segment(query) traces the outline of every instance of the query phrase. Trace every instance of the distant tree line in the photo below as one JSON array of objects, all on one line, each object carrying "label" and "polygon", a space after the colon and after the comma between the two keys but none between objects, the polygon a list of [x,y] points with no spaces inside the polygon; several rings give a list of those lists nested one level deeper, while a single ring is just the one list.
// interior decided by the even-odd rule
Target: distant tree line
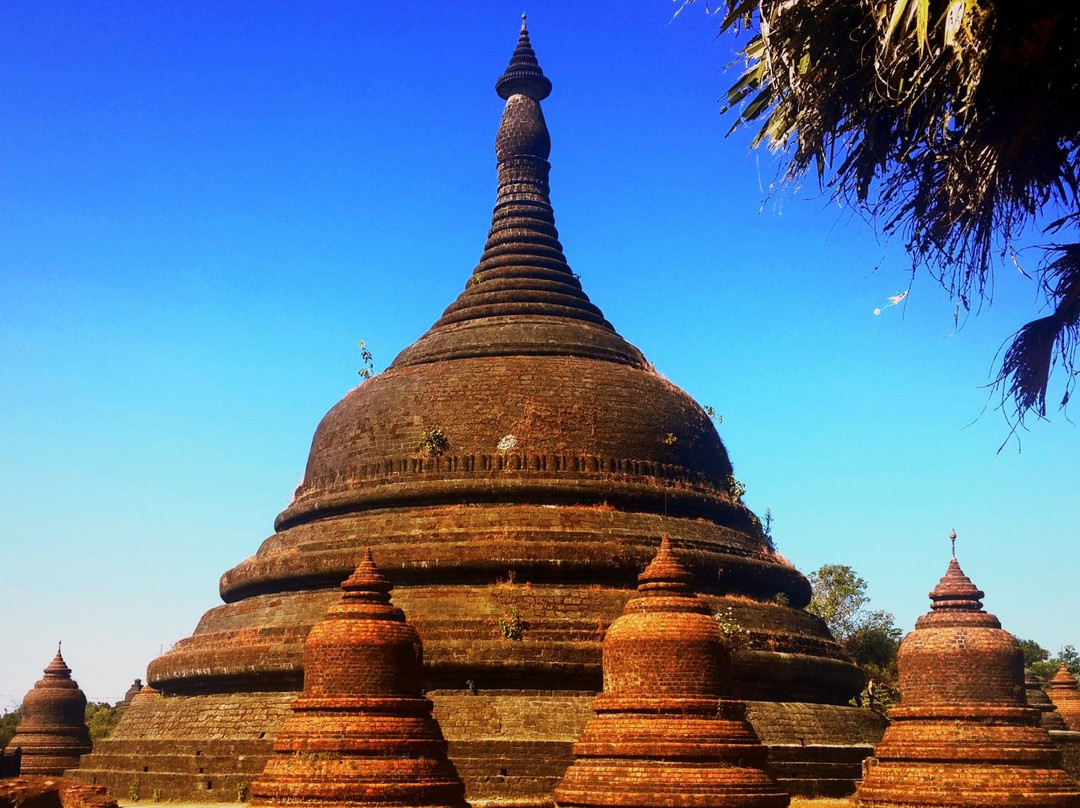
[{"label": "distant tree line", "polygon": [[1046,649],[1033,640],[1019,640],[1024,656],[1025,666],[1031,669],[1041,683],[1046,684],[1063,664],[1075,676],[1080,676],[1080,652],[1071,644],[1066,645],[1054,656]]}]

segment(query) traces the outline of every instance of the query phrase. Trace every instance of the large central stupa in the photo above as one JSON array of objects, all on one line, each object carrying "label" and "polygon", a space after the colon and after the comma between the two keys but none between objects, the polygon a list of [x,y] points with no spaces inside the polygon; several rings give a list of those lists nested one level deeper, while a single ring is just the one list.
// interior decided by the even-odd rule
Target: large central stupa
[{"label": "large central stupa", "polygon": [[588,298],[562,252],[549,199],[549,135],[539,103],[551,92],[523,26],[511,63],[495,85],[506,104],[496,141],[498,193],[487,244],[464,289],[425,335],[399,355],[388,369],[352,390],[326,415],[315,433],[304,479],[258,552],[221,576],[223,605],[205,613],[194,633],[149,665],[148,680],[164,697],[135,700],[112,737],[84,761],[81,776],[125,793],[133,787],[169,798],[233,799],[256,777],[302,679],[303,644],[309,630],[339,598],[339,586],[372,547],[402,608],[423,639],[425,684],[472,802],[545,803],[563,772],[601,684],[601,640],[635,590],[636,578],[668,533],[710,606],[749,631],[749,647],[735,657],[731,698],[749,700],[749,718],[772,753],[780,783],[849,790],[880,731],[873,713],[845,706],[863,680],[818,619],[803,611],[811,592],[805,577],[773,552],[756,519],[733,492],[731,463],[711,419],[686,393],[656,373],[639,350],[624,340]]}]

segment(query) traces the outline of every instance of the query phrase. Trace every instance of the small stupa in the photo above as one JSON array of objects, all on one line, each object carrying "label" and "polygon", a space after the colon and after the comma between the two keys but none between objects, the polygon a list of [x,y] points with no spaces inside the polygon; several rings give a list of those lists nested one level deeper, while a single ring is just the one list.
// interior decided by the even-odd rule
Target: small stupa
[{"label": "small stupa", "polygon": [[730,656],[708,606],[693,590],[693,576],[674,554],[665,535],[656,556],[639,577],[638,596],[627,602],[622,615],[610,625],[603,642],[603,690],[593,702],[594,713],[573,749],[574,760],[553,795],[557,808],[615,806],[778,808],[789,805],[789,797],[763,769],[768,754],[745,717],[745,703],[721,699],[729,676]]},{"label": "small stupa", "polygon": [[55,657],[44,670],[44,675],[26,695],[22,704],[22,717],[8,746],[8,750],[21,749],[21,774],[26,775],[62,775],[65,770],[77,767],[81,756],[90,752],[92,745],[85,721],[86,697],[71,676],[71,670],[64,661],[59,646]]},{"label": "small stupa", "polygon": [[406,622],[404,612],[390,603],[391,583],[379,572],[368,549],[356,570],[342,585],[342,599],[311,629],[304,647],[304,689],[292,705],[264,771],[251,789],[253,806],[392,806],[466,808],[463,784],[447,755],[447,744],[432,713],[433,703],[421,694],[422,646],[416,630]]},{"label": "small stupa", "polygon": [[1080,731],[1080,695],[1077,680],[1063,663],[1048,684],[1048,694],[1070,730]]},{"label": "small stupa", "polygon": [[144,686],[141,679],[136,678],[126,692],[123,700],[121,706],[126,707],[130,704],[134,697],[142,690]]},{"label": "small stupa", "polygon": [[1027,704],[1040,710],[1039,724],[1048,731],[1067,731],[1068,727],[1064,719],[1052,701],[1046,693],[1032,670],[1029,668],[1025,670],[1025,695]]},{"label": "small stupa", "polygon": [[898,657],[901,703],[890,711],[891,723],[868,766],[866,777],[856,793],[855,804],[861,808],[902,805],[909,808],[1036,806],[1073,808],[1080,805],[1080,788],[1060,767],[1061,754],[1039,722],[1039,708],[1027,706],[1024,694],[1023,656],[1017,640],[1002,628],[997,618],[982,609],[983,593],[966,576],[953,555],[945,575],[930,594],[931,611],[918,619],[915,630],[902,641]]},{"label": "small stupa", "polygon": [[1051,738],[1062,752],[1062,766],[1069,775],[1080,782],[1080,732],[1070,730],[1061,714],[1040,684],[1033,671],[1029,668],[1025,673],[1025,691],[1028,705],[1040,709],[1040,725],[1049,732]]}]

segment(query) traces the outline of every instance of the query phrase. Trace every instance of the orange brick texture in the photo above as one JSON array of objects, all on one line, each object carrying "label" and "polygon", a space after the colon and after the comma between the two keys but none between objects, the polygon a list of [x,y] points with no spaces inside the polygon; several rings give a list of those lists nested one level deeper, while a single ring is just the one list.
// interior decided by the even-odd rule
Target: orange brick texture
[{"label": "orange brick texture", "polygon": [[294,702],[274,745],[274,752],[252,790],[253,808],[364,806],[431,806],[441,808],[465,808],[464,785],[447,756],[447,744],[432,714],[432,702],[421,694],[422,644],[415,630],[405,622],[404,613],[390,602],[391,583],[378,571],[369,552],[354,574],[342,584],[342,599],[311,631],[305,644],[304,692]]},{"label": "orange brick texture", "polygon": [[1041,686],[1033,671],[1026,669],[1024,683],[1026,700],[1028,705],[1040,710],[1040,725],[1049,731],[1065,731],[1069,729],[1064,719],[1053,702]]},{"label": "orange brick texture", "polygon": [[[303,481],[258,552],[221,576],[221,605],[205,613],[192,635],[149,664],[148,680],[165,698],[125,715],[118,730],[123,746],[107,741],[89,762],[99,778],[161,782],[165,799],[215,798],[269,755],[282,704],[302,687],[305,636],[337,598],[336,587],[354,571],[368,543],[398,587],[394,596],[425,644],[423,680],[441,718],[470,698],[486,699],[498,718],[480,726],[463,719],[444,724],[451,751],[474,801],[546,801],[569,761],[571,744],[589,716],[588,701],[601,688],[601,637],[621,612],[663,534],[670,534],[711,608],[728,613],[749,632],[750,649],[731,668],[730,698],[797,704],[798,724],[770,741],[788,749],[791,780],[816,781],[821,749],[800,752],[808,735],[848,751],[837,767],[850,768],[880,736],[880,728],[848,717],[848,699],[862,688],[863,678],[818,619],[804,610],[811,593],[806,578],[770,549],[756,518],[731,491],[732,464],[711,418],[690,396],[654,371],[638,349],[621,337],[583,290],[564,255],[549,197],[549,134],[540,105],[551,89],[524,30],[496,90],[506,103],[496,142],[498,188],[488,239],[466,286],[435,324],[385,370],[350,392],[327,413],[315,432]],[[169,745],[202,752],[204,772],[190,772],[180,760],[147,759],[142,752]],[[233,695],[250,722],[231,730],[220,723],[218,711]],[[535,732],[528,721],[538,700],[566,719]],[[444,441],[424,440],[436,429]]]},{"label": "orange brick texture", "polygon": [[594,808],[626,806],[777,808],[789,805],[789,797],[764,770],[767,753],[745,717],[745,703],[721,699],[728,673],[729,656],[717,625],[705,603],[693,591],[693,577],[677,559],[665,537],[657,556],[639,577],[638,597],[628,602],[622,616],[609,627],[603,645],[604,688],[593,703],[594,714],[573,749],[574,761],[554,793],[556,808]]},{"label": "orange brick texture", "polygon": [[1048,685],[1048,695],[1070,730],[1080,731],[1080,694],[1077,681],[1063,663]]},{"label": "orange brick texture", "polygon": [[899,652],[901,703],[890,712],[891,723],[868,766],[866,777],[856,793],[855,805],[865,808],[890,806],[988,808],[1011,806],[1039,806],[1061,808],[1080,807],[1080,787],[1061,768],[1061,754],[1039,722],[1040,709],[1028,706],[1024,693],[1023,657],[1018,643],[980,603],[984,593],[973,585],[953,557],[946,574],[931,593],[931,611],[918,619],[915,630],[904,639]]},{"label": "orange brick texture", "polygon": [[21,749],[21,773],[28,775],[59,775],[79,765],[80,756],[91,751],[91,741],[85,721],[86,697],[71,676],[71,672],[58,649],[55,657],[44,670],[44,675],[22,701],[22,716],[15,733],[8,745],[7,750]]},{"label": "orange brick texture", "polygon": [[63,778],[32,775],[0,780],[0,808],[117,808],[117,802],[108,796],[104,787],[81,784]]}]

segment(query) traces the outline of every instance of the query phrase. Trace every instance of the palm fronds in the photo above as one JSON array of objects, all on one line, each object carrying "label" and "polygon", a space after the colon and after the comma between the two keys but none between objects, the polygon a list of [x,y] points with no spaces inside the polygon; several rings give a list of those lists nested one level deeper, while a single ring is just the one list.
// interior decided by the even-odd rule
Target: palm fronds
[{"label": "palm fronds", "polygon": [[[1080,208],[1080,8],[1073,0],[1015,3],[998,0],[724,0],[722,30],[746,30],[751,37],[741,52],[745,67],[728,93],[726,109],[734,110],[736,123],[757,129],[754,143],[786,154],[784,181],[793,183],[813,170],[822,186],[851,203],[870,211],[886,232],[902,236],[915,267],[926,267],[953,297],[975,308],[989,293],[994,265],[1028,226],[1054,210],[1068,214],[1056,224],[1075,226]],[[1045,391],[1037,393],[1042,365],[1023,366],[1045,354],[1046,342],[1054,332],[1051,367],[1064,367],[1070,385],[1074,380],[1075,326],[1061,326],[1061,294],[1053,294],[1057,307],[1052,322],[1033,321],[1019,332],[998,378],[1016,405],[1016,414],[1045,413]],[[1041,281],[1062,289],[1059,258],[1043,262]]]},{"label": "palm fronds", "polygon": [[1017,416],[1031,411],[1040,417],[1045,417],[1048,382],[1054,365],[1062,365],[1068,377],[1061,407],[1066,406],[1075,383],[1076,371],[1074,363],[1076,347],[1080,336],[1080,244],[1052,245],[1048,251],[1057,258],[1049,262],[1044,273],[1045,292],[1054,309],[1051,315],[1029,322],[1018,331],[1004,356],[997,383],[1003,388],[1003,399],[1014,401]]}]

